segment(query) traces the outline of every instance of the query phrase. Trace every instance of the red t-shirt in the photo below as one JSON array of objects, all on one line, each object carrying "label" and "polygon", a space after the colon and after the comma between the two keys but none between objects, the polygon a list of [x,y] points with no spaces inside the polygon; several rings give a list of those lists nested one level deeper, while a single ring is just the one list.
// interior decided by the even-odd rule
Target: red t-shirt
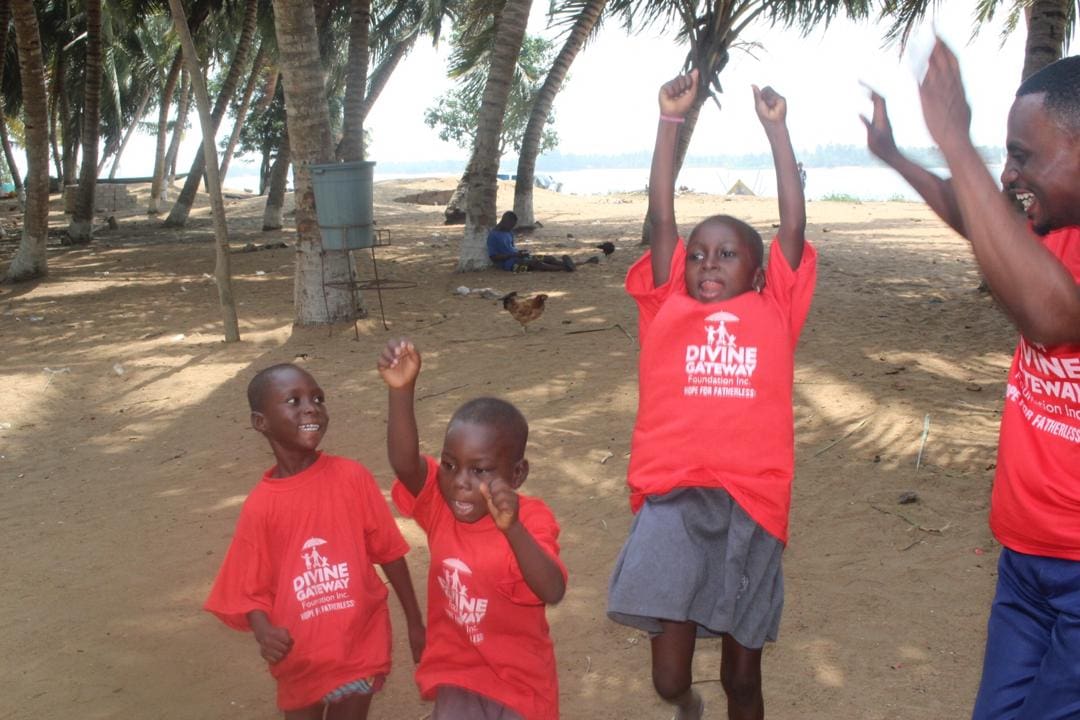
[{"label": "red t-shirt", "polygon": [[[427,535],[431,558],[427,592],[428,601],[426,647],[415,675],[423,698],[433,700],[439,685],[457,686],[492,699],[519,713],[527,720],[554,720],[559,717],[557,669],[544,604],[528,586],[508,542],[489,514],[474,523],[457,522],[438,488],[438,462],[429,456],[424,488],[416,498],[397,480],[392,487],[392,499],[402,515],[414,518]],[[519,495],[519,519],[544,551],[557,561],[565,579],[567,572],[559,559],[559,527],[549,508],[539,499]]]},{"label": "red t-shirt", "polygon": [[242,506],[233,539],[204,608],[235,629],[250,630],[245,614],[256,609],[266,612],[273,624],[287,629],[295,643],[284,659],[268,667],[278,684],[277,702],[283,710],[299,709],[318,702],[325,694],[350,681],[389,672],[391,664],[391,630],[386,588],[372,564],[383,564],[402,558],[409,550],[371,473],[355,461],[322,453],[313,465],[294,476],[273,479],[274,468],[268,470]]},{"label": "red t-shirt", "polygon": [[628,478],[633,512],[639,510],[646,496],[663,494],[683,486],[723,487],[765,531],[786,543],[794,456],[792,393],[795,348],[811,303],[816,275],[816,251],[807,243],[798,270],[792,270],[775,240],[771,245],[763,293],[750,291],[720,303],[701,303],[688,294],[684,283],[685,247],[680,239],[672,257],[669,281],[658,288],[654,285],[649,251],[628,270],[626,290],[636,300],[639,313],[639,406],[633,434]]},{"label": "red t-shirt", "polygon": [[[1010,370],[1000,430],[998,458],[991,502],[990,524],[995,537],[1005,546],[1022,553],[1080,561],[1080,344],[1045,347],[1020,336]],[[1041,241],[1065,266],[1080,284],[1080,227],[1073,226],[1047,234]]]}]

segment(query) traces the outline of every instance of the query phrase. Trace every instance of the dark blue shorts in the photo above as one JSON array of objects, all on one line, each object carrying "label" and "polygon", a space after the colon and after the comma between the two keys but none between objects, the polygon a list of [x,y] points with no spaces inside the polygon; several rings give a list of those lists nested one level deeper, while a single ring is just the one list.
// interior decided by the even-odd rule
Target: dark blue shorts
[{"label": "dark blue shorts", "polygon": [[998,563],[999,577],[989,620],[982,678],[972,720],[1063,720],[1080,718],[1080,562],[1022,554],[1003,547]]}]

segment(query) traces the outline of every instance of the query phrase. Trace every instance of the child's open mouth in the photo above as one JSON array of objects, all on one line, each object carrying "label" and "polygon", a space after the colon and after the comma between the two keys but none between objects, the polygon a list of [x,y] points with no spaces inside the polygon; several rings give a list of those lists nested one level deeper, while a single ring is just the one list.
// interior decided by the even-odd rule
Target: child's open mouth
[{"label": "child's open mouth", "polygon": [[320,430],[321,426],[318,424],[304,424],[299,426],[299,429],[303,432],[316,432]]}]

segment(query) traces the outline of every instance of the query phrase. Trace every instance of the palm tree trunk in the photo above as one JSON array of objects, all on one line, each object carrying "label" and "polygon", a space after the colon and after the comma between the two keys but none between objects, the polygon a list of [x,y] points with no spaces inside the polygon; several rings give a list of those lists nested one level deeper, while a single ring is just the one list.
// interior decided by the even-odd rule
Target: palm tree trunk
[{"label": "palm tree trunk", "polygon": [[215,278],[219,293],[219,298],[223,313],[225,342],[236,342],[240,339],[236,309],[232,294],[227,227],[224,202],[221,190],[213,125],[208,94],[181,0],[169,0],[175,29],[181,41],[184,59],[190,74],[203,133],[203,151],[207,159],[206,166],[207,181],[213,215],[216,244],[216,257]]},{"label": "palm tree trunk", "polygon": [[[21,196],[23,187],[22,178],[15,160],[6,125],[2,96],[0,96],[0,143],[3,149],[5,161],[12,178],[17,193]],[[6,45],[11,17],[11,0],[0,0],[0,47],[0,77],[2,77],[7,53]]]},{"label": "palm tree trunk", "polygon": [[49,176],[49,126],[44,64],[37,18],[33,0],[12,0],[12,14],[16,35],[25,117],[25,138],[28,170],[26,188],[27,192],[21,241],[7,271],[6,280],[14,282],[29,280],[47,275],[46,245],[48,230]]},{"label": "palm tree trunk", "polygon": [[361,122],[364,121],[399,63],[407,55],[414,45],[419,33],[419,28],[415,28],[410,34],[394,43],[383,55],[379,63],[371,74],[366,93],[361,104],[360,113]]},{"label": "palm tree trunk", "polygon": [[297,245],[297,262],[294,280],[294,322],[298,325],[326,324],[353,318],[355,310],[348,287],[333,283],[346,283],[350,280],[349,261],[346,252],[328,252],[324,250],[315,210],[310,164],[329,162],[332,158],[332,144],[323,68],[320,57],[319,42],[311,0],[273,0],[276,30],[287,110],[287,125],[293,162]]},{"label": "palm tree trunk", "polygon": [[266,63],[268,53],[264,44],[260,44],[259,49],[253,61],[252,68],[248,81],[245,87],[240,106],[238,109],[236,119],[221,164],[220,174],[223,182],[227,179],[228,168],[249,110],[251,100],[257,82]]},{"label": "palm tree trunk", "polygon": [[63,166],[59,150],[59,141],[60,135],[58,119],[59,113],[59,99],[63,92],[63,78],[58,62],[53,67],[52,84],[48,98],[49,127],[50,145],[57,181],[63,183]]},{"label": "palm tree trunk", "polygon": [[347,161],[358,161],[364,159],[363,129],[363,117],[361,110],[366,89],[369,58],[369,41],[371,18],[371,0],[351,0],[351,15],[345,95],[343,113],[343,133],[336,152],[337,159]]},{"label": "palm tree trunk", "polygon": [[177,118],[169,148],[166,154],[165,165],[166,178],[162,192],[164,197],[174,184],[176,172],[176,163],[178,152],[184,133],[190,108],[191,83],[188,71],[182,69],[180,95],[178,103]]},{"label": "palm tree trunk", "polygon": [[67,240],[72,244],[87,244],[92,240],[97,174],[97,158],[99,137],[101,89],[102,85],[101,0],[86,0],[85,6],[87,34],[86,45],[85,76],[81,141],[82,145],[82,162],[74,212],[67,233]]},{"label": "palm tree trunk", "polygon": [[533,196],[536,163],[543,132],[556,96],[559,92],[571,65],[601,16],[608,0],[588,0],[578,15],[536,98],[522,139],[515,186],[514,211],[518,218],[518,227],[535,227]]},{"label": "palm tree trunk", "polygon": [[[60,144],[62,168],[61,183],[61,188],[77,182],[77,173],[78,151],[81,135],[81,128],[82,124],[78,115],[74,110],[68,92],[64,91],[59,98],[59,119],[62,135]],[[62,66],[61,71],[65,77],[65,88],[68,71],[66,62]]]},{"label": "palm tree trunk", "polygon": [[117,172],[119,163],[129,142],[144,114],[153,93],[153,87],[148,87],[141,98],[136,111],[120,142],[111,168],[109,174],[109,178],[113,179]]},{"label": "palm tree trunk", "polygon": [[262,230],[267,231],[277,230],[283,228],[282,217],[284,200],[291,157],[288,135],[287,133],[283,138],[270,172],[270,179],[263,219]]},{"label": "palm tree trunk", "polygon": [[159,105],[159,115],[156,142],[154,171],[147,211],[148,215],[155,215],[160,212],[159,207],[166,163],[166,146],[168,138],[168,117],[174,92],[179,79],[182,62],[182,52],[177,52],[165,81]]},{"label": "palm tree trunk", "polygon": [[6,124],[0,109],[0,143],[2,145],[6,163],[11,175],[17,194],[22,195],[23,189],[23,180],[16,163]]},{"label": "palm tree trunk", "polygon": [[1039,70],[1061,58],[1063,54],[1065,35],[1068,26],[1070,5],[1074,0],[1035,0],[1025,10],[1028,31],[1026,41],[1024,66],[1022,72],[1023,81]]},{"label": "palm tree trunk", "polygon": [[457,267],[459,271],[479,270],[491,266],[486,247],[486,234],[496,221],[497,175],[500,156],[499,147],[503,119],[518,55],[522,46],[532,0],[507,0],[495,22],[495,36],[498,40],[491,54],[491,62],[477,123],[477,131],[473,153],[475,165],[470,171],[466,209],[466,224]]},{"label": "palm tree trunk", "polygon": [[[235,52],[230,60],[229,70],[223,83],[211,115],[212,126],[209,130],[213,141],[221,120],[238,85],[240,77],[245,68],[246,60],[253,40],[257,16],[258,0],[246,0],[241,34]],[[181,191],[172,207],[164,225],[168,227],[183,227],[188,217],[205,170],[205,154],[201,150],[196,153],[189,174]]]}]

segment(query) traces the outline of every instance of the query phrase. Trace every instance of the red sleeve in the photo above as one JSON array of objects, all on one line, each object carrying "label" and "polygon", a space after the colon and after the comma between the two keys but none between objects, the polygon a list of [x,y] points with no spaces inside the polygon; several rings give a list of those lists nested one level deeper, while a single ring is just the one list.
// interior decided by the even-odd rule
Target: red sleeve
[{"label": "red sleeve", "polygon": [[371,474],[365,470],[360,475],[359,480],[365,509],[365,542],[370,560],[375,564],[385,564],[405,556],[410,547],[403,537],[391,513],[387,503]]},{"label": "red sleeve", "polygon": [[653,319],[665,301],[683,279],[685,272],[685,248],[682,238],[678,238],[672,255],[668,281],[658,288],[654,285],[651,261],[651,250],[646,252],[632,265],[627,274],[625,285],[627,293],[636,301],[639,317],[639,343],[646,333]]},{"label": "red sleeve", "polygon": [[817,265],[817,251],[810,242],[805,243],[801,261],[797,269],[792,269],[782,251],[779,242],[774,238],[769,250],[769,260],[766,269],[766,279],[765,292],[770,295],[781,305],[789,309],[790,337],[794,346],[797,342],[809,311],[816,281]]},{"label": "red sleeve", "polygon": [[[560,557],[558,539],[560,528],[553,514],[542,500],[522,496],[519,514],[520,520],[542,549],[557,562],[565,583],[568,579],[568,572]],[[499,583],[498,590],[512,602],[522,605],[544,605],[543,601],[533,592],[524,579],[513,551],[507,551],[510,564],[510,579]]]},{"label": "red sleeve", "polygon": [[273,606],[273,569],[266,551],[266,544],[262,539],[260,515],[257,510],[257,504],[249,497],[241,511],[234,536],[204,607],[230,627],[239,630],[251,630],[246,617],[247,612],[260,610],[270,614]]},{"label": "red sleeve", "polygon": [[434,516],[435,502],[441,502],[442,498],[438,491],[437,482],[438,463],[431,456],[424,456],[427,467],[424,485],[419,495],[415,496],[398,479],[394,481],[391,492],[391,496],[396,508],[403,517],[413,518],[426,531],[430,526]]}]

